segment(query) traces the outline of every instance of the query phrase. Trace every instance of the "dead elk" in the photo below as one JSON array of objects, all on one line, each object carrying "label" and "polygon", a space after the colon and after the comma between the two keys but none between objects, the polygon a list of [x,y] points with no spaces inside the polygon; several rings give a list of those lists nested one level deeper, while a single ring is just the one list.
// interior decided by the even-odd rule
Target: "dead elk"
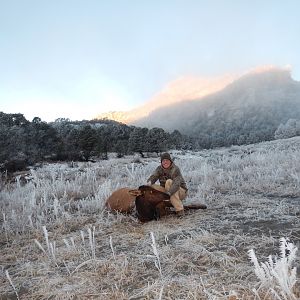
[{"label": "dead elk", "polygon": [[[123,188],[116,191],[107,199],[106,206],[111,210],[116,211],[124,213],[129,213],[133,211],[134,207],[136,208],[137,217],[141,222],[145,222],[153,220],[157,220],[166,215],[174,213],[170,208],[173,207],[170,201],[170,196],[162,191],[159,191],[150,186],[144,185],[137,189],[133,189]],[[206,209],[206,205],[202,204],[194,204],[192,205],[184,205],[184,210],[195,209]]]}]

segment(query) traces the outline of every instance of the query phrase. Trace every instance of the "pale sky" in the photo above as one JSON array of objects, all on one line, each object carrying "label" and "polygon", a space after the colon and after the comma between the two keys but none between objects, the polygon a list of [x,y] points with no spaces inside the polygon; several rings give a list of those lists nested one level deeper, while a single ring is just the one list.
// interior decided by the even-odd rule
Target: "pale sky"
[{"label": "pale sky", "polygon": [[129,110],[149,100],[169,82],[183,76],[218,76],[226,73],[243,72],[261,65],[273,65],[281,67],[291,65],[293,78],[300,81],[300,1],[294,0],[123,0],[0,0],[0,111],[7,113],[23,113],[29,121],[36,116],[40,117],[45,121],[52,121],[59,117],[69,118],[75,120],[89,119],[100,113],[113,110]]}]

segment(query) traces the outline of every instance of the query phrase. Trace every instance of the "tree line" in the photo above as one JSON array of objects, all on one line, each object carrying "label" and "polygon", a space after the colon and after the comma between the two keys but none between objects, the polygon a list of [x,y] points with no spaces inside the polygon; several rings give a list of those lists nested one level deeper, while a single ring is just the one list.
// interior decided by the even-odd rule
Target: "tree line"
[{"label": "tree line", "polygon": [[[300,135],[300,121],[296,119],[290,119],[285,123],[278,124],[275,111],[269,111],[269,114],[260,114],[258,110],[254,113],[251,109],[245,117],[246,121],[242,118],[232,118],[231,122],[226,122],[222,116],[218,116],[217,110],[214,116],[219,120],[213,123],[206,117],[201,118],[201,126],[195,124],[193,132],[189,135],[183,135],[177,129],[170,133],[156,127],[151,129],[127,125],[110,120],[72,121],[62,118],[50,123],[44,122],[37,116],[32,121],[28,121],[22,114],[6,114],[0,111],[0,170],[9,169],[10,163],[13,168],[22,169],[24,166],[47,160],[58,161],[87,161],[94,157],[107,159],[109,152],[114,152],[118,158],[128,154],[139,153],[142,157],[148,152],[160,153],[171,149],[196,150],[213,148],[217,147],[255,143],[268,140],[290,137]],[[19,163],[20,167],[16,167]]]},{"label": "tree line", "polygon": [[286,99],[285,105],[281,103],[276,103],[261,105],[250,105],[245,108],[237,109],[231,109],[225,104],[221,107],[215,108],[213,116],[208,116],[206,112],[198,113],[200,114],[189,129],[182,132],[194,138],[196,142],[195,147],[211,148],[220,147],[226,147],[234,145],[252,144],[282,138],[288,138],[293,136],[300,135],[300,121],[300,109],[299,100]]},{"label": "tree line", "polygon": [[28,164],[32,164],[38,161],[49,160],[63,161],[80,160],[89,161],[93,156],[106,159],[108,152],[115,152],[118,157],[134,153],[140,153],[141,156],[148,152],[154,152],[158,153],[172,149],[192,149],[192,139],[182,135],[178,130],[169,133],[160,128],[154,128],[150,129],[131,126],[109,120],[73,121],[63,118],[58,119],[54,122],[49,123],[42,121],[39,117],[35,117],[32,121],[28,121],[23,114],[7,114],[0,111],[0,164],[4,164],[14,160],[23,161]]}]

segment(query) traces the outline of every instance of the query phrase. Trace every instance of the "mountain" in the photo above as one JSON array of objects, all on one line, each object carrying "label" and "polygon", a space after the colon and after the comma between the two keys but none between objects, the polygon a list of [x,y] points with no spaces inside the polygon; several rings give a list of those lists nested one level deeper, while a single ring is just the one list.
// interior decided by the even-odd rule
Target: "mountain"
[{"label": "mountain", "polygon": [[285,123],[290,119],[300,119],[300,82],[294,81],[291,77],[290,71],[286,69],[272,68],[270,69],[250,72],[234,81],[221,90],[197,100],[187,101],[153,111],[147,117],[134,122],[134,125],[150,127],[161,127],[170,131],[176,129],[183,133],[198,139],[200,144],[205,147],[223,146],[233,144],[237,144],[252,143],[265,140],[270,140],[274,138],[274,133],[281,123]]},{"label": "mountain", "polygon": [[206,148],[236,144],[246,144],[275,139],[274,135],[277,128],[291,119],[300,119],[300,83],[292,79],[289,68],[280,68],[271,66],[257,68],[242,75],[226,76],[213,79],[193,78],[182,78],[169,84],[163,91],[159,93],[144,105],[132,111],[120,113],[115,112],[111,117],[122,117],[122,121],[136,126],[152,128],[159,127],[171,132],[177,130],[195,139],[200,148]]},{"label": "mountain", "polygon": [[160,108],[166,107],[189,100],[201,98],[212,93],[214,93],[222,89],[233,81],[237,77],[234,75],[224,75],[226,76],[211,78],[201,78],[189,76],[180,78],[170,83],[160,92],[144,104],[137,108],[132,110],[123,112],[121,111],[113,111],[101,114],[100,113],[95,119],[110,119],[128,124],[133,124],[142,118],[146,118],[152,112]]}]

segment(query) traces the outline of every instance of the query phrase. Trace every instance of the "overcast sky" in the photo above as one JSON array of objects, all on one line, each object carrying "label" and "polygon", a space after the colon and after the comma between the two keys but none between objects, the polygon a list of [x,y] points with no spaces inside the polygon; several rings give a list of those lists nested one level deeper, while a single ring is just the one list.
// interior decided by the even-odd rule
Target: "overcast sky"
[{"label": "overcast sky", "polygon": [[30,122],[35,115],[47,121],[62,117],[81,120],[91,118],[99,113],[114,110],[129,110],[148,100],[165,86],[168,82],[187,75],[202,76],[217,76],[225,73],[242,72],[261,65],[271,64],[279,67],[291,65],[293,78],[300,81],[300,1],[294,0],[167,0],[0,0],[0,111],[7,113],[23,113]]}]

